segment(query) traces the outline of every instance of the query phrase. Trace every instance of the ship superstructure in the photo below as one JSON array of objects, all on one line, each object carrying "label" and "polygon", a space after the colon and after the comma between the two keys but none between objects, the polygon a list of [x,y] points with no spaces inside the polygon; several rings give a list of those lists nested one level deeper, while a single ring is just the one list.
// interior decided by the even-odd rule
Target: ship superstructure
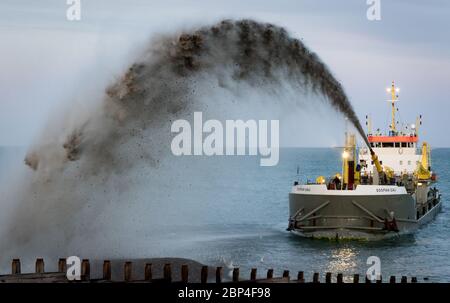
[{"label": "ship superstructure", "polygon": [[329,178],[322,176],[317,177],[316,181],[305,184],[295,183],[289,196],[290,206],[289,230],[305,236],[335,238],[381,238],[414,231],[421,225],[431,220],[441,210],[440,193],[433,185],[437,179],[431,168],[430,147],[425,141],[419,147],[419,129],[422,123],[422,116],[417,117],[415,124],[400,127],[396,119],[398,95],[399,90],[393,81],[391,87],[387,89],[390,95],[391,119],[388,133],[382,134],[379,129],[373,133],[371,119],[367,116],[368,133],[367,138],[369,145],[356,149],[356,139],[354,134],[346,133],[346,140],[342,155],[342,171]]}]

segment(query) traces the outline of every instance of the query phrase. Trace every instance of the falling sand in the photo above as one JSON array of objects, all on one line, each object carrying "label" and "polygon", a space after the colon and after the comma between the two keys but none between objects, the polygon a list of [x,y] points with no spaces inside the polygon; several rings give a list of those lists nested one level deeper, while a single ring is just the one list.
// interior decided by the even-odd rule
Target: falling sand
[{"label": "falling sand", "polygon": [[[100,199],[104,191],[97,188],[105,187],[111,177],[120,175],[122,181],[127,182],[128,172],[137,166],[157,168],[162,157],[170,151],[166,132],[159,131],[174,120],[188,113],[195,104],[196,95],[205,85],[205,79],[215,82],[220,89],[233,91],[242,87],[235,83],[243,83],[255,90],[264,90],[268,87],[282,87],[287,83],[298,90],[309,91],[324,97],[325,103],[348,118],[366,141],[364,132],[342,87],[322,61],[299,40],[289,36],[285,29],[269,24],[247,20],[233,21],[225,20],[215,25],[184,33],[164,36],[152,40],[150,45],[118,81],[107,88],[99,106],[62,127],[60,133],[37,142],[27,155],[25,163],[34,170],[34,175],[22,188],[17,209],[6,232],[18,246],[29,241],[36,229],[49,230],[59,227],[66,238],[73,237],[77,229],[61,219],[80,207],[81,201]],[[34,209],[33,216],[24,215],[29,209]],[[22,222],[20,227],[15,226],[16,218]],[[281,98],[274,98],[273,103],[282,102]],[[65,246],[62,239],[58,245]],[[209,106],[214,106],[214,99]]]}]

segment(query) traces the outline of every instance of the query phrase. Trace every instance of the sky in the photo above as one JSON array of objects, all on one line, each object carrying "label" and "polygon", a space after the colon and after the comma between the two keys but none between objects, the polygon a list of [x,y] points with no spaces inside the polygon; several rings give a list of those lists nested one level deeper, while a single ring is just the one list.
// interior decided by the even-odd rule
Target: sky
[{"label": "sky", "polygon": [[[390,117],[386,89],[394,79],[401,89],[399,98],[400,120],[405,123],[414,123],[417,115],[423,114],[422,137],[434,147],[450,147],[450,139],[445,124],[450,113],[450,41],[448,31],[450,27],[450,2],[443,0],[418,1],[394,0],[381,0],[381,21],[368,21],[366,14],[369,5],[363,0],[334,1],[318,0],[282,0],[276,1],[254,0],[228,0],[224,1],[182,0],[149,1],[137,0],[81,0],[81,21],[68,21],[66,17],[67,0],[1,0],[0,5],[0,145],[27,145],[32,141],[57,109],[84,96],[85,91],[94,91],[112,81],[129,63],[139,45],[144,45],[152,36],[193,26],[216,22],[224,18],[251,18],[283,26],[295,37],[300,39],[324,61],[342,84],[363,124],[365,114],[370,114],[375,128],[387,129]],[[328,142],[318,140],[310,144],[327,146]]]}]

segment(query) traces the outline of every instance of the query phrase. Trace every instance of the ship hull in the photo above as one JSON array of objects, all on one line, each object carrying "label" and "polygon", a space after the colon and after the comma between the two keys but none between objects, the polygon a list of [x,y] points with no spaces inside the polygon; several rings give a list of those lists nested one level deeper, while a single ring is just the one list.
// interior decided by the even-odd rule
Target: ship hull
[{"label": "ship hull", "polygon": [[[367,193],[358,193],[354,191],[328,191],[321,193],[316,189],[299,191],[294,189],[289,195],[290,217],[288,229],[294,233],[307,237],[335,239],[361,239],[372,240],[383,239],[413,232],[423,225],[434,219],[441,209],[440,196],[432,197],[425,203],[419,206],[411,195],[397,188],[392,188],[379,194],[381,190],[387,187],[374,188],[373,185]],[[303,190],[309,187],[303,186]],[[390,190],[394,193],[389,194]]]}]

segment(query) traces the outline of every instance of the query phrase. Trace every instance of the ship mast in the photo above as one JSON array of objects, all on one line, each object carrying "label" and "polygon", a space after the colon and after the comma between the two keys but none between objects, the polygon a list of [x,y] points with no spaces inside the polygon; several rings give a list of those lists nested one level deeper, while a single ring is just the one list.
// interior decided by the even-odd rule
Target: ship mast
[{"label": "ship mast", "polygon": [[395,115],[396,111],[395,102],[399,101],[398,100],[398,96],[397,93],[399,92],[399,88],[397,88],[396,89],[395,84],[393,80],[392,83],[391,88],[387,88],[387,92],[390,93],[391,93],[391,100],[387,100],[392,103],[392,119],[390,127],[392,137],[396,135],[396,122]]}]

